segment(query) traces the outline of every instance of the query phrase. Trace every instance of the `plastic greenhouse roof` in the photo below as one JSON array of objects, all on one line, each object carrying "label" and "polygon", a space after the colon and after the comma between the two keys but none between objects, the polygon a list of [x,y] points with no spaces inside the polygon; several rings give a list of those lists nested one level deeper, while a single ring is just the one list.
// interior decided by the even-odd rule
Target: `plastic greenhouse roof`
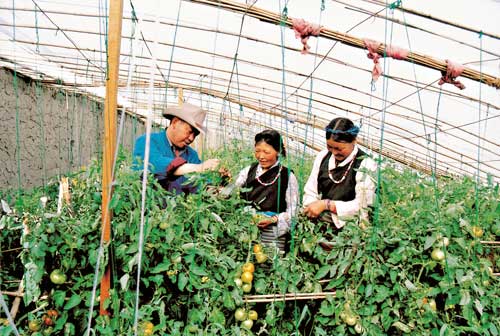
[{"label": "plastic greenhouse roof", "polygon": [[[124,1],[120,65],[119,103],[132,112],[162,122],[161,111],[166,105],[177,104],[179,89],[183,89],[184,100],[205,107],[209,112],[208,127],[219,136],[248,139],[264,127],[274,127],[288,137],[288,146],[298,149],[320,150],[324,147],[323,130],[330,119],[345,115],[361,125],[360,142],[364,147],[426,172],[479,175],[483,180],[488,174],[500,182],[500,120],[499,116],[500,56],[500,0],[397,1],[391,4],[373,0],[329,1],[223,1],[207,0],[185,1]],[[0,64],[48,83],[104,95],[106,75],[106,40],[109,27],[106,16],[111,4],[105,1],[36,0],[0,1]],[[367,38],[406,49],[426,62],[380,58],[383,75],[372,84],[373,61],[367,57],[367,49],[349,42],[350,37],[358,41]],[[322,26],[327,34],[309,38],[310,53],[301,54],[302,45],[285,19],[302,19]],[[477,75],[457,77],[466,86],[463,91],[450,84],[437,85],[446,59],[462,64]],[[147,108],[150,101],[155,105],[152,111]],[[150,89],[150,78],[155,89]]]}]

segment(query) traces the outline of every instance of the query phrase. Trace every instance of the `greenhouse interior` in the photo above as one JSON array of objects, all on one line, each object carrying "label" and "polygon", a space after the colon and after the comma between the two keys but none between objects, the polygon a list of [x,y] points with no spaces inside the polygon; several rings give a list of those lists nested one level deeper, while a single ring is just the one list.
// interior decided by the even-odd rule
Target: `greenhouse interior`
[{"label": "greenhouse interior", "polygon": [[433,335],[500,335],[500,0],[387,1],[373,0],[169,0],[102,0],[77,2],[68,0],[0,0],[0,150],[0,335]]}]

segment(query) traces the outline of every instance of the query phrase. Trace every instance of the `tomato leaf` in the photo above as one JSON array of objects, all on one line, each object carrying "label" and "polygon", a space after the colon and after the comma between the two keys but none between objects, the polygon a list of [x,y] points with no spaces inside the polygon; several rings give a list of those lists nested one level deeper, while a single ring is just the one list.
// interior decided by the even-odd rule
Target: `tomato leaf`
[{"label": "tomato leaf", "polygon": [[405,333],[409,333],[411,332],[411,328],[407,325],[399,321],[396,321],[391,325],[402,331]]},{"label": "tomato leaf", "polygon": [[476,309],[480,315],[483,315],[483,310],[484,308],[481,303],[480,300],[476,299],[475,301],[474,299],[474,305]]},{"label": "tomato leaf", "polygon": [[77,294],[73,294],[70,298],[68,302],[65,304],[64,309],[67,310],[68,310],[78,305],[81,301],[81,297],[78,295]]},{"label": "tomato leaf", "polygon": [[53,299],[57,307],[61,307],[64,305],[64,301],[66,296],[66,292],[61,290],[56,290],[53,295]]},{"label": "tomato leaf", "polygon": [[127,290],[128,286],[129,274],[126,273],[121,277],[119,283],[120,281],[121,288],[123,291]]},{"label": "tomato leaf", "polygon": [[151,273],[155,274],[164,272],[170,269],[171,265],[170,261],[166,261],[159,264],[155,267],[150,270]]},{"label": "tomato leaf", "polygon": [[460,305],[464,306],[469,304],[471,299],[470,296],[470,292],[467,290],[461,290],[461,298],[459,304]]},{"label": "tomato leaf", "polygon": [[180,273],[182,274],[179,274],[177,283],[178,285],[179,290],[183,291],[185,287],[189,280],[185,273]]},{"label": "tomato leaf", "polygon": [[205,276],[209,274],[205,271],[205,269],[197,265],[193,264],[192,264],[190,268],[190,271],[194,274],[200,276]]},{"label": "tomato leaf", "polygon": [[433,246],[436,240],[436,236],[434,235],[430,236],[427,236],[426,239],[424,246],[424,250],[426,250]]},{"label": "tomato leaf", "polygon": [[318,271],[315,277],[315,279],[321,279],[325,277],[327,275],[331,268],[331,265],[323,265]]}]

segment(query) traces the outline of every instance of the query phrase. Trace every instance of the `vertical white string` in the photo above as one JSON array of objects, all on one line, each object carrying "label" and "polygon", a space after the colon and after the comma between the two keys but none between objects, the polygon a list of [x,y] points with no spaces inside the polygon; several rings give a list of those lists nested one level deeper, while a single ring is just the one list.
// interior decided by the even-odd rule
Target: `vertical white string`
[{"label": "vertical white string", "polygon": [[[157,36],[160,34],[154,34],[154,47],[152,53],[152,61],[150,67],[150,74],[149,91],[148,106],[146,118],[146,134],[145,151],[142,182],[141,218],[139,231],[138,248],[138,259],[136,285],[136,295],[134,319],[134,335],[138,336],[139,305],[140,279],[144,239],[145,212],[147,184],[149,160],[150,148],[150,142],[153,111],[154,87],[154,79],[157,62],[156,56],[158,49],[158,45]],[[156,15],[156,25],[160,31],[159,17]]]}]

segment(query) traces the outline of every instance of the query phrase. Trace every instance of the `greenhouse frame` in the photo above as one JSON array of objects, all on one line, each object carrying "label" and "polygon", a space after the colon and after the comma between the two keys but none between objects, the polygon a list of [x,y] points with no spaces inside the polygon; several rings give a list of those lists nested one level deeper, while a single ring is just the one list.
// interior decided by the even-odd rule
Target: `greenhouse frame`
[{"label": "greenhouse frame", "polygon": [[[303,0],[169,0],[122,1],[17,0],[0,2],[0,129],[0,335],[500,335],[500,29],[498,0],[459,1]],[[173,156],[158,169],[158,135]],[[188,131],[178,147],[174,131]],[[354,124],[343,129],[338,120]]]}]

